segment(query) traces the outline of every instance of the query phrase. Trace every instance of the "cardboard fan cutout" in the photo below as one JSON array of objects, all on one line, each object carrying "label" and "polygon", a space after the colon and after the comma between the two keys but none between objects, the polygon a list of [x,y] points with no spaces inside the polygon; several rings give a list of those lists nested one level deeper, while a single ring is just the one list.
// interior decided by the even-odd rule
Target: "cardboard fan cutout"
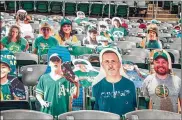
[{"label": "cardboard fan cutout", "polygon": [[82,59],[75,59],[74,61],[73,59],[74,70],[73,70],[76,75],[78,76],[80,83],[82,87],[86,87],[86,88],[91,86],[94,79],[98,74],[98,71],[94,69],[90,62],[86,60]]}]

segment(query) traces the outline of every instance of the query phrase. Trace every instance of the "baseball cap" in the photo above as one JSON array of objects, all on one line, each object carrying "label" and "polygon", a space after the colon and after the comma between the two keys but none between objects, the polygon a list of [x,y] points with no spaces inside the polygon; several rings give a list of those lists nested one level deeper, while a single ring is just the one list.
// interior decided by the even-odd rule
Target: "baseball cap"
[{"label": "baseball cap", "polygon": [[164,51],[163,53],[163,49],[162,51],[158,51],[154,53],[153,58],[155,60],[159,57],[161,57],[168,61],[168,58],[166,53]]},{"label": "baseball cap", "polygon": [[61,27],[62,26],[66,24],[71,25],[72,25],[72,23],[69,19],[65,18],[63,18],[60,22]]},{"label": "baseball cap", "polygon": [[50,28],[51,30],[51,27],[48,22],[43,22],[41,25],[41,29],[44,28]]},{"label": "baseball cap", "polygon": [[73,64],[78,65],[76,64],[81,64],[88,65],[86,62],[82,61],[77,61]]},{"label": "baseball cap", "polygon": [[1,57],[1,59],[0,63],[4,63],[5,64],[10,68],[11,68],[10,65],[10,60],[4,57]]},{"label": "baseball cap", "polygon": [[97,30],[95,26],[89,26],[88,28],[88,32],[92,32],[97,33]]},{"label": "baseball cap", "polygon": [[61,56],[60,56],[56,53],[52,54],[49,58],[49,60],[53,62],[57,61],[61,61],[62,60]]}]

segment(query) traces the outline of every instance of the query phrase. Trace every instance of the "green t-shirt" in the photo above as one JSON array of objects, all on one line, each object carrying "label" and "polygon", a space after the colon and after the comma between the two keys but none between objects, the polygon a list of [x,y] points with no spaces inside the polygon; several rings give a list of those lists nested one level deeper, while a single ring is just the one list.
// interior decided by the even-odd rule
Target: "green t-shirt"
[{"label": "green t-shirt", "polygon": [[47,54],[49,49],[52,47],[57,46],[58,45],[58,41],[53,37],[51,35],[48,39],[44,39],[44,38],[45,37],[41,36],[37,38],[36,37],[34,44],[34,49],[35,47],[38,51],[38,55],[40,55]]},{"label": "green t-shirt", "polygon": [[111,33],[113,37],[118,37],[127,36],[128,34],[128,33],[126,29],[122,27],[118,28],[113,27],[110,31],[110,33]]},{"label": "green t-shirt", "polygon": [[110,40],[114,41],[114,38],[109,31],[106,31],[106,35],[105,36],[104,32],[100,32],[100,35],[105,37],[108,38],[108,36]]},{"label": "green t-shirt", "polygon": [[20,38],[20,42],[12,42],[8,43],[8,37],[7,36],[3,38],[2,37],[1,41],[4,46],[5,47],[9,50],[13,52],[13,53],[17,52],[21,52],[25,51],[26,46],[28,43],[26,39],[22,38]]},{"label": "green t-shirt", "polygon": [[134,111],[136,106],[136,93],[134,83],[128,79],[122,76],[122,79],[119,81],[115,83],[111,83],[106,80],[105,78],[101,80],[101,81],[94,85],[92,90],[93,94],[93,96],[95,99],[95,103],[94,108],[95,110],[99,110],[103,111],[110,112],[117,114],[121,116],[127,113],[128,112]]},{"label": "green t-shirt", "polygon": [[11,93],[9,85],[10,87],[10,82],[8,79],[7,83],[6,83],[2,85],[1,86],[1,100],[12,100],[13,99]]},{"label": "green t-shirt", "polygon": [[69,108],[69,99],[70,93],[72,93],[71,85],[69,81],[68,81],[64,78],[60,78],[60,79],[55,81],[55,80],[52,79],[49,73],[47,74],[45,74],[40,77],[38,84],[36,88],[36,93],[43,95],[43,100],[49,102],[50,104],[50,106],[46,108],[46,107],[41,108],[41,110],[42,112],[50,114],[54,116],[57,116],[63,113],[68,112]]},{"label": "green t-shirt", "polygon": [[75,21],[78,25],[82,24],[80,23],[84,21],[88,22],[88,18],[86,16],[84,19],[76,18]]},{"label": "green t-shirt", "polygon": [[[80,78],[82,78],[82,80],[80,80],[80,82],[81,86],[86,87],[88,87],[92,85],[92,81],[94,78],[95,77],[98,75],[98,72],[90,70],[89,72],[83,72],[79,70],[77,71],[75,71],[75,75],[76,75]],[[89,79],[91,80],[88,80]]]},{"label": "green t-shirt", "polygon": [[153,48],[158,49],[162,49],[162,48],[158,41],[156,40],[151,41],[151,40],[146,43],[146,48]]}]

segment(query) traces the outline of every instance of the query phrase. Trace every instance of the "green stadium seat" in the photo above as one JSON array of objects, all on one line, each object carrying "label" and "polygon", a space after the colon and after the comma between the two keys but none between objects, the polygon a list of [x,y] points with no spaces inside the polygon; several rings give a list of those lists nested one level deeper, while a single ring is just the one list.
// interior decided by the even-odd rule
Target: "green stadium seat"
[{"label": "green stadium seat", "polygon": [[16,12],[19,8],[19,2],[11,1],[5,1],[5,11],[10,12],[14,12],[15,10],[15,2],[16,4]]},{"label": "green stadium seat", "polygon": [[78,56],[86,54],[93,54],[94,52],[95,51],[91,48],[90,48],[83,46],[71,46],[73,47],[69,48],[70,54],[76,56]]},{"label": "green stadium seat", "polygon": [[117,5],[116,10],[116,16],[121,17],[126,17],[128,13],[128,5],[124,3],[121,3]]},{"label": "green stadium seat", "polygon": [[101,2],[92,2],[91,4],[91,8],[90,15],[94,15],[101,16],[103,15],[104,8],[104,4]]},{"label": "green stadium seat", "polygon": [[65,15],[76,15],[76,2],[66,2],[65,5]]},{"label": "green stadium seat", "polygon": [[63,3],[61,2],[51,2],[50,5],[50,12],[53,13],[62,13],[62,9]]},{"label": "green stadium seat", "polygon": [[77,5],[77,11],[81,11],[85,13],[85,15],[89,15],[90,11],[90,3],[88,2],[79,2]]},{"label": "green stadium seat", "polygon": [[36,4],[36,12],[46,13],[49,12],[49,2],[47,1],[37,1]]},{"label": "green stadium seat", "polygon": [[27,11],[28,12],[33,12],[34,10],[34,1],[22,1],[20,2],[22,9],[23,9]]},{"label": "green stadium seat", "polygon": [[[114,16],[115,14],[115,9],[116,5],[113,3],[110,4],[110,17]],[[103,15],[106,16],[108,16],[109,14],[109,4],[106,4],[104,7],[104,11]]]}]

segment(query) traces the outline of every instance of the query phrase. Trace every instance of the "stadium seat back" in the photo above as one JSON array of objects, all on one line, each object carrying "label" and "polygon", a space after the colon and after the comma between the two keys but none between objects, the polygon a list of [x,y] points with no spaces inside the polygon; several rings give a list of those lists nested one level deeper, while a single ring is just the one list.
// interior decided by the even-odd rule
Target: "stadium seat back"
[{"label": "stadium seat back", "polygon": [[120,116],[116,114],[107,112],[92,110],[81,110],[79,111],[74,111],[65,113],[58,116],[58,118],[59,120],[63,120],[67,119],[68,120],[69,118],[72,119],[70,118],[75,119],[111,119],[120,120]]},{"label": "stadium seat back", "polygon": [[21,67],[22,81],[24,84],[24,85],[29,86],[33,86],[37,85],[39,78],[39,77],[45,73],[47,66],[48,65],[42,65],[38,64],[40,65],[29,65]]},{"label": "stadium seat back", "polygon": [[3,120],[6,119],[4,120],[9,119],[18,120],[23,119],[21,120],[25,119],[23,120],[29,119],[33,120],[42,119],[46,119],[53,120],[53,116],[52,115],[41,112],[29,110],[8,110],[4,111],[1,111],[1,116],[3,116]]},{"label": "stadium seat back", "polygon": [[159,110],[138,110],[136,111],[130,112],[125,114],[125,118],[130,120],[135,118],[136,119],[150,119],[148,118],[153,119],[177,119],[179,120],[181,117],[181,115],[177,113],[165,111]]}]

